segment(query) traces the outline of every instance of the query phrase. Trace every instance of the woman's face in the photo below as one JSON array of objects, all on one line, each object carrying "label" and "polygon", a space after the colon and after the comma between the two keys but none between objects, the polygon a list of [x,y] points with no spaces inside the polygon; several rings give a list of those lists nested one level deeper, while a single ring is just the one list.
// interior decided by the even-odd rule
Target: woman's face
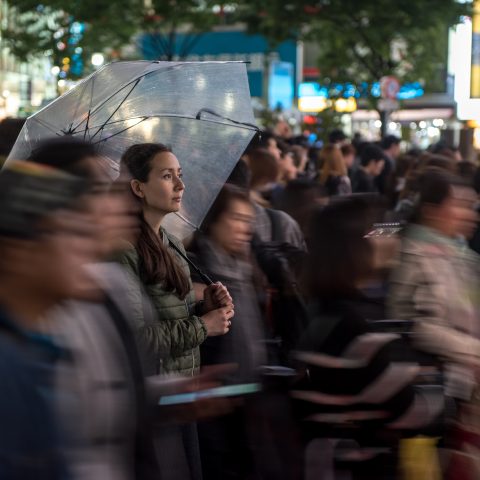
[{"label": "woman's face", "polygon": [[138,180],[132,180],[131,185],[134,194],[143,200],[145,208],[150,209],[165,215],[169,213],[176,212],[180,210],[182,198],[185,187],[182,180],[182,170],[178,161],[175,155],[169,152],[160,152],[151,161],[151,170],[146,182],[141,182]]},{"label": "woman's face", "polygon": [[249,203],[239,200],[233,200],[230,204],[229,208],[223,213],[212,227],[210,232],[211,238],[227,252],[232,255],[242,255],[248,253],[253,232],[254,212],[252,207]]}]

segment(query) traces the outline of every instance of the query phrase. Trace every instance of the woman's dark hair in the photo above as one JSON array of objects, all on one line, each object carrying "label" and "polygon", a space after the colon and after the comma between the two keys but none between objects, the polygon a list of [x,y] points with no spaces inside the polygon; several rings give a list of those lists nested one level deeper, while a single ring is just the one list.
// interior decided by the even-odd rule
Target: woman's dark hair
[{"label": "woman's dark hair", "polygon": [[231,184],[225,184],[207,214],[202,224],[202,230],[205,234],[209,234],[213,225],[217,222],[222,215],[227,212],[233,201],[240,201],[250,205],[251,203],[247,190],[243,189]]},{"label": "woman's dark hair", "polygon": [[379,200],[367,195],[339,199],[327,206],[314,212],[311,218],[310,229],[308,237],[309,251],[309,258],[306,278],[308,290],[313,297],[323,299],[343,297],[353,295],[357,290],[357,283],[372,273],[373,263],[373,246],[365,236],[374,223],[379,220],[383,208]]},{"label": "woman's dark hair", "polygon": [[[166,246],[158,233],[154,231],[146,221],[142,212],[140,216],[140,234],[138,238],[136,247],[140,258],[140,274],[142,281],[146,284],[154,284],[161,283],[166,291],[175,292],[182,300],[190,292],[190,282],[188,276],[176,259],[176,255]],[[121,158],[122,167],[131,178],[147,183],[152,168],[152,161],[155,156],[161,153],[171,152],[171,148],[159,143],[135,144],[125,151]],[[136,200],[141,201],[138,197],[132,193]]]}]

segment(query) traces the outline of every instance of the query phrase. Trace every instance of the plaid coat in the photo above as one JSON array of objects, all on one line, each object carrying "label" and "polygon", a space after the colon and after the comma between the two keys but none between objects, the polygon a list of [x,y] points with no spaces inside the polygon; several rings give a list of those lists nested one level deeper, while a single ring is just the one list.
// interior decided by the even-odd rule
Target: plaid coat
[{"label": "plaid coat", "polygon": [[[402,243],[399,263],[392,275],[389,293],[388,306],[390,318],[414,321],[413,340],[418,348],[433,354],[443,360],[447,365],[447,390],[452,395],[460,398],[469,399],[476,382],[470,367],[473,361],[480,363],[480,277],[480,258],[472,251],[458,242],[443,236],[425,227],[414,225],[408,229]],[[450,381],[448,371],[453,372]]]}]

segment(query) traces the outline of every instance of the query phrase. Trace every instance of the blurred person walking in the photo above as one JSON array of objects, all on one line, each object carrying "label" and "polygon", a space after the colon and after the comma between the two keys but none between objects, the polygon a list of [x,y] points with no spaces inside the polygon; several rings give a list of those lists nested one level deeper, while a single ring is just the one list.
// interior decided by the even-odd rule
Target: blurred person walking
[{"label": "blurred person walking", "polygon": [[63,392],[56,391],[54,383],[56,363],[69,354],[52,337],[43,333],[44,316],[51,308],[67,299],[96,297],[96,287],[84,270],[84,264],[93,260],[95,250],[92,226],[85,218],[71,209],[88,187],[82,179],[57,170],[27,162],[12,161],[0,173],[0,244],[2,248],[2,257],[0,261],[0,357],[0,373],[2,388],[0,403],[0,478],[30,480],[53,480],[70,478],[66,460],[62,455],[61,448],[66,440],[60,427],[55,406]]},{"label": "blurred person walking", "polygon": [[[419,196],[416,215],[404,235],[398,266],[392,275],[389,296],[391,317],[412,321],[414,325],[413,341],[417,348],[433,355],[443,365],[446,394],[456,400],[458,411],[455,420],[454,434],[447,438],[454,452],[450,466],[450,478],[479,478],[477,450],[480,440],[479,368],[480,362],[480,310],[479,281],[480,259],[459,237],[469,238],[476,226],[478,218],[474,209],[476,194],[468,184],[446,172],[436,169],[427,169],[419,180]],[[465,466],[470,473],[466,474]]]},{"label": "blurred person walking", "polygon": [[[122,157],[122,168],[130,179],[131,192],[141,207],[140,222],[140,234],[135,244],[129,244],[119,259],[135,280],[130,291],[129,300],[135,312],[134,318],[135,330],[140,333],[141,343],[139,347],[145,358],[146,374],[178,374],[192,376],[200,369],[200,346],[208,336],[223,335],[229,331],[234,313],[232,300],[226,288],[220,284],[212,284],[205,289],[203,302],[196,302],[184,249],[180,241],[162,228],[161,223],[166,215],[179,211],[185,187],[182,180],[182,171],[178,160],[168,147],[161,144],[139,144],[129,147]],[[179,428],[163,429],[156,434],[156,450],[162,469],[162,478],[183,480],[201,478],[201,471],[196,428],[195,424],[188,424]],[[144,316],[142,294],[138,284],[142,285],[155,309],[155,319],[152,323]]]},{"label": "blurred person walking", "polygon": [[[361,290],[375,274],[376,244],[366,235],[381,212],[375,199],[356,196],[337,200],[313,214],[309,238],[309,254],[305,278],[310,300],[310,322],[298,345],[296,357],[309,370],[294,392],[306,440],[331,439],[320,443],[320,447],[307,450],[307,464],[320,464],[320,471],[309,472],[308,479],[320,475],[335,479],[333,470],[345,474],[348,469],[353,479],[395,479],[397,472],[397,448],[402,429],[415,431],[428,425],[442,412],[443,402],[440,395],[417,394],[413,386],[418,370],[414,364],[398,362],[399,336],[374,332],[366,314],[371,308],[370,301]],[[353,449],[357,453],[345,454],[345,459],[335,465],[334,444],[342,444],[340,439],[354,439],[344,447],[347,452]],[[348,458],[358,459],[348,463]]]},{"label": "blurred person walking", "polygon": [[129,286],[126,276],[119,265],[110,261],[121,247],[122,238],[134,238],[138,222],[135,207],[125,185],[110,185],[107,160],[97,154],[94,145],[82,140],[67,136],[44,141],[31,153],[30,160],[43,165],[48,165],[82,178],[89,186],[82,197],[79,211],[91,221],[96,250],[91,261],[83,266],[97,290],[97,298],[64,302],[47,313],[44,327],[58,338],[70,353],[70,358],[59,363],[56,370],[56,389],[63,395],[58,403],[58,414],[69,439],[62,447],[73,480],[96,478],[121,480],[157,478],[158,473],[153,452],[153,437],[150,430],[151,408],[147,403],[147,394],[142,369],[133,331],[130,327],[131,307],[127,301]]},{"label": "blurred person walking", "polygon": [[[264,337],[262,321],[255,289],[255,274],[251,259],[251,241],[253,236],[254,210],[247,192],[228,184],[222,189],[202,224],[202,233],[197,232],[189,249],[189,255],[200,268],[211,277],[219,280],[228,290],[236,306],[235,317],[229,332],[222,336],[210,337],[200,346],[202,365],[229,363],[238,363],[238,369],[231,374],[232,381],[245,382],[254,380],[257,376],[256,369],[265,364],[266,358],[262,341]],[[192,273],[197,299],[203,300],[205,287],[198,275]]]},{"label": "blurred person walking", "polygon": [[347,195],[352,193],[350,178],[348,176],[348,170],[341,151],[336,145],[327,145],[320,151],[320,158],[322,167],[319,173],[319,182],[325,189],[328,196]]},{"label": "blurred person walking", "polygon": [[[208,338],[201,346],[202,365],[232,363],[238,365],[237,369],[225,378],[228,383],[248,383],[260,381],[259,369],[267,360],[264,343],[265,334],[255,286],[255,272],[251,261],[250,244],[253,234],[254,210],[247,193],[232,185],[226,185],[217,198],[202,225],[202,233],[197,233],[188,254],[208,275],[221,281],[228,289],[236,306],[235,314],[230,331],[222,336]],[[255,426],[251,424],[248,403],[228,415],[198,424],[204,479],[223,480],[238,478],[248,478],[255,471],[252,447],[252,430]],[[193,275],[197,298],[202,299],[205,286]]]}]

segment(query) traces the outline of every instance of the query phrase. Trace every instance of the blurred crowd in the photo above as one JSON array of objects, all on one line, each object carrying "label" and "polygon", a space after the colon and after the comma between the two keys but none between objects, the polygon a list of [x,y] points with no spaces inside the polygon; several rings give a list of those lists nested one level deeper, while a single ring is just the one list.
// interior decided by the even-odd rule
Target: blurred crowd
[{"label": "blurred crowd", "polygon": [[439,142],[425,151],[405,149],[401,139],[391,135],[372,143],[334,130],[323,147],[311,146],[306,136],[292,136],[287,128],[256,135],[227,180],[200,227],[191,237],[180,240],[161,226],[166,215],[179,211],[184,191],[190,187],[174,151],[162,143],[134,144],[123,153],[119,177],[112,183],[107,162],[89,142],[69,136],[47,139],[25,159],[10,159],[0,172],[0,365],[0,479],[200,480],[467,479],[480,479],[480,291],[479,166],[462,158],[457,148]]}]

